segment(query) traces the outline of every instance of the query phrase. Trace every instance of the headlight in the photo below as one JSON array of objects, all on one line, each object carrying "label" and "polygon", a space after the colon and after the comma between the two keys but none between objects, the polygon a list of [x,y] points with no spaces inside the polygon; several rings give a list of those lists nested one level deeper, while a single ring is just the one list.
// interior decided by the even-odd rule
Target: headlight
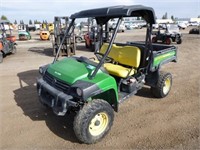
[{"label": "headlight", "polygon": [[49,65],[50,64],[39,67],[39,72],[41,75],[45,75],[44,74],[46,71]]},{"label": "headlight", "polygon": [[39,73],[42,74],[43,74],[44,70],[43,71],[43,67],[39,67]]},{"label": "headlight", "polygon": [[82,92],[83,93],[81,89],[79,87],[78,89],[77,87],[76,92],[78,96],[82,96]]}]

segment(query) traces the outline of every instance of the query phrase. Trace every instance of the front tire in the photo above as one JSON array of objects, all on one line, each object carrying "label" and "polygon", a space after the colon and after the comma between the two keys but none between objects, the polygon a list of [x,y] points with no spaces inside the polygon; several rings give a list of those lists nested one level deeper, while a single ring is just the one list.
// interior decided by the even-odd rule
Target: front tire
[{"label": "front tire", "polygon": [[182,39],[180,38],[177,42],[177,44],[181,44],[182,43]]},{"label": "front tire", "polygon": [[169,93],[171,89],[172,83],[172,77],[171,73],[161,72],[160,71],[157,83],[155,87],[151,87],[151,91],[153,95],[157,98],[162,98],[166,97]]},{"label": "front tire", "polygon": [[102,139],[109,131],[110,130],[113,123],[114,117],[114,113],[113,109],[108,102],[105,101],[100,99],[96,99],[87,104],[86,103],[80,111],[79,111],[75,117],[74,122],[74,131],[76,136],[81,142],[89,144],[95,143]]}]

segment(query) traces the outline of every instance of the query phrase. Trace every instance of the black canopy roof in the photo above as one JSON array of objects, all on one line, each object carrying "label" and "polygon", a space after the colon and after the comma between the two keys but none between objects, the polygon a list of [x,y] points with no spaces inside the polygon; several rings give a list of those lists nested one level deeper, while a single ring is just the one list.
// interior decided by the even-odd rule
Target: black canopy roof
[{"label": "black canopy roof", "polygon": [[96,18],[97,22],[100,23],[104,23],[110,19],[112,18],[125,17],[143,17],[146,21],[146,22],[151,24],[155,24],[155,16],[153,8],[140,5],[129,5],[131,6],[119,5],[121,6],[116,6],[101,8],[86,10],[82,11],[72,14],[70,18],[72,19],[79,18],[88,18],[93,17],[91,18]]}]

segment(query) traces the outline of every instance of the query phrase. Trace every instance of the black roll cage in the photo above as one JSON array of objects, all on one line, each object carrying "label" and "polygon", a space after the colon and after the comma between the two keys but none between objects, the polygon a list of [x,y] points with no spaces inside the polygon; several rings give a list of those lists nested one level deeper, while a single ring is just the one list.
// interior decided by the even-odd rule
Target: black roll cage
[{"label": "black roll cage", "polygon": [[102,28],[103,25],[107,23],[110,19],[114,18],[118,18],[117,24],[112,35],[109,45],[104,55],[96,67],[96,68],[89,78],[91,79],[95,77],[96,74],[103,64],[110,51],[116,37],[116,35],[123,17],[143,17],[147,23],[147,29],[146,34],[145,45],[144,56],[142,64],[145,64],[143,68],[143,73],[147,74],[150,69],[150,66],[152,62],[153,51],[151,39],[152,28],[152,24],[155,24],[155,17],[153,8],[140,5],[133,5],[131,6],[116,6],[103,8],[87,10],[78,12],[79,13],[72,14],[70,18],[72,19],[69,26],[66,30],[63,38],[59,47],[56,55],[53,62],[54,64],[58,58],[62,43],[64,42],[65,38],[70,37],[75,27],[75,19],[78,18],[87,18],[91,17],[95,18],[98,25]]}]

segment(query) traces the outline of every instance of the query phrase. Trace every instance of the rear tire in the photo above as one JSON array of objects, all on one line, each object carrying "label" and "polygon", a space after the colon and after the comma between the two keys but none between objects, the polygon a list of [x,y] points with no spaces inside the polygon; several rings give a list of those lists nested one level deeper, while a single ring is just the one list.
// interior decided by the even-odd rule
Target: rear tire
[{"label": "rear tire", "polygon": [[155,87],[151,87],[151,91],[153,95],[157,98],[162,98],[166,97],[169,93],[171,89],[172,83],[172,77],[171,73],[161,72],[160,71],[157,83]]},{"label": "rear tire", "polygon": [[157,38],[155,37],[152,38],[152,43],[157,43]]},{"label": "rear tire", "polygon": [[166,38],[165,42],[168,46],[169,45],[172,43],[172,39],[170,38]]},{"label": "rear tire", "polygon": [[114,117],[114,113],[113,109],[108,102],[105,101],[100,99],[96,99],[84,105],[82,109],[78,112],[74,119],[74,131],[76,136],[81,142],[89,144],[95,143],[103,138],[109,131],[110,130],[113,123]]},{"label": "rear tire", "polygon": [[81,37],[76,37],[75,39],[76,43],[81,43],[82,41]]}]

